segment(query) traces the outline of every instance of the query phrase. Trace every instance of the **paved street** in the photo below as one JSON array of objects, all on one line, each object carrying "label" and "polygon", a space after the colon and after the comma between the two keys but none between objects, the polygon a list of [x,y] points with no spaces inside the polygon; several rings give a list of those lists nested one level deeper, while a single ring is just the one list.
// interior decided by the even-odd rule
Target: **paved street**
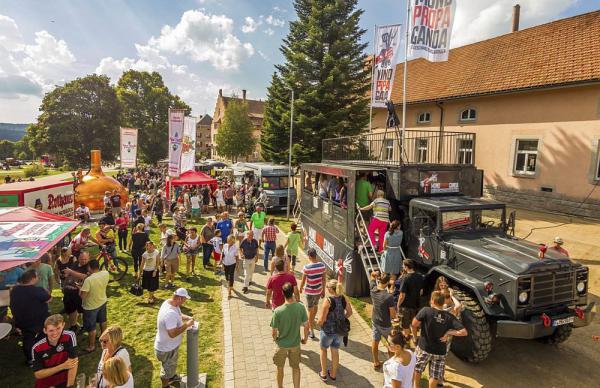
[{"label": "paved street", "polygon": [[[225,388],[237,388],[276,387],[276,368],[272,361],[274,346],[269,325],[272,311],[264,308],[265,288],[267,277],[262,269],[262,258],[257,265],[258,270],[253,279],[256,285],[251,287],[249,293],[245,295],[241,293],[242,284],[236,282],[237,294],[228,302],[225,290],[223,294],[225,338]],[[351,318],[351,330],[348,346],[340,349],[340,366],[336,383],[322,383],[318,375],[320,369],[318,340],[309,340],[308,344],[302,346],[301,387],[310,387],[331,385],[359,387],[383,386],[383,375],[373,370],[370,360],[370,329],[355,311]],[[286,364],[284,386],[292,387],[291,369]],[[302,259],[295,269],[299,270],[306,261],[306,257],[301,254]],[[232,341],[227,340],[227,331],[230,324]],[[233,366],[228,366],[228,355],[232,353]],[[381,359],[386,360],[385,356],[381,355]],[[318,331],[314,332],[318,339]]]}]

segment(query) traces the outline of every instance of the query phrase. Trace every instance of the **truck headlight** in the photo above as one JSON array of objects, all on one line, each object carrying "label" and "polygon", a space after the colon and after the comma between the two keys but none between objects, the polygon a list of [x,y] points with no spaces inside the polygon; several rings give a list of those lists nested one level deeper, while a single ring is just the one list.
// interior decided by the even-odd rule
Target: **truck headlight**
[{"label": "truck headlight", "polygon": [[583,293],[584,292],[586,287],[585,286],[585,282],[581,281],[580,280],[577,284],[577,290],[579,293]]},{"label": "truck headlight", "polygon": [[519,293],[518,298],[519,302],[522,303],[526,303],[529,297],[528,292],[524,291],[523,291]]}]

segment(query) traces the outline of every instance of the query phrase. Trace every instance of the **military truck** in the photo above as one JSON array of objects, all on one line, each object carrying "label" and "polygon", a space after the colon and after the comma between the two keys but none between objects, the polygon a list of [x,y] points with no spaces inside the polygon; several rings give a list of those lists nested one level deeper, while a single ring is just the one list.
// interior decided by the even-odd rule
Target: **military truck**
[{"label": "military truck", "polygon": [[[549,247],[541,260],[538,245],[514,237],[515,213],[508,214],[504,203],[482,198],[483,172],[474,166],[475,134],[458,132],[405,131],[392,137],[384,133],[323,140],[323,163],[308,163],[301,166],[301,198],[299,202],[299,220],[307,237],[308,246],[314,248],[333,276],[343,277],[343,285],[346,293],[352,296],[366,296],[369,292],[369,273],[379,268],[380,258],[367,235],[367,216],[357,208],[355,192],[357,180],[366,177],[385,194],[392,206],[390,218],[400,220],[404,234],[403,255],[416,261],[425,278],[424,305],[438,276],[445,276],[464,307],[460,318],[470,334],[466,337],[452,339],[451,349],[455,355],[468,362],[480,362],[488,357],[495,337],[536,339],[546,343],[558,343],[566,340],[574,329],[591,323],[593,303],[588,303],[588,269]],[[345,195],[331,195],[340,191],[344,186]]]}]

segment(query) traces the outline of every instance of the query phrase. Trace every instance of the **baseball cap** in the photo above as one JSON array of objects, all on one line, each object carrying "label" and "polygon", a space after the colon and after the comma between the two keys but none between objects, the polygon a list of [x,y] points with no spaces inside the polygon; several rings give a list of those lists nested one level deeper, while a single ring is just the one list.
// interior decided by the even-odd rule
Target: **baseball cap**
[{"label": "baseball cap", "polygon": [[556,236],[554,239],[554,243],[559,244],[563,244],[564,242],[560,236]]},{"label": "baseball cap", "polygon": [[315,257],[317,254],[316,250],[313,248],[309,248],[307,251],[307,255],[311,257]]},{"label": "baseball cap", "polygon": [[184,297],[189,300],[191,298],[188,292],[185,288],[178,288],[174,293],[174,295],[182,297]]}]

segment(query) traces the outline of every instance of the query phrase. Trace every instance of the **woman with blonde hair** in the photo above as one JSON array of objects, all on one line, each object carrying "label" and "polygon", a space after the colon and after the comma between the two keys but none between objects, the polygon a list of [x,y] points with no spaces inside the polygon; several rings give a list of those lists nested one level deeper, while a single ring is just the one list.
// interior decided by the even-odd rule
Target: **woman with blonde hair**
[{"label": "woman with blonde hair", "polygon": [[289,272],[290,270],[290,265],[289,260],[285,254],[285,249],[283,245],[278,245],[275,250],[275,252],[272,260],[270,266],[270,275],[272,275],[278,273],[278,272],[275,267],[275,263],[279,260],[282,260],[284,263],[284,268],[283,272]]},{"label": "woman with blonde hair", "polygon": [[226,244],[224,244],[223,250],[222,263],[224,267],[224,271],[226,280],[228,284],[228,299],[231,299],[234,283],[236,266],[239,259],[239,249],[236,243],[236,239],[234,235],[230,234],[227,238]]},{"label": "woman with blonde hair", "polygon": [[[330,279],[327,283],[326,288],[328,296],[322,303],[318,324],[321,328],[320,335],[320,357],[321,369],[319,376],[322,381],[326,382],[328,378],[335,382],[339,363],[339,349],[343,340],[343,337],[348,335],[349,325],[340,328],[340,322],[345,322],[353,313],[351,305],[347,299],[342,293],[342,286],[336,279]],[[331,369],[327,369],[327,350],[331,347],[331,359],[332,357]]]},{"label": "woman with blonde hair", "polygon": [[101,335],[99,339],[102,349],[102,353],[97,369],[97,387],[99,388],[110,387],[109,383],[103,378],[103,371],[104,367],[109,360],[116,357],[120,358],[125,365],[129,372],[131,372],[131,365],[129,353],[122,345],[123,336],[122,329],[118,326],[114,325],[108,327]]},{"label": "woman with blonde hair", "polygon": [[111,388],[134,388],[134,382],[132,374],[128,369],[124,361],[121,357],[117,356],[109,359],[104,364],[102,373],[103,379],[107,383],[106,387]]},{"label": "woman with blonde hair", "polygon": [[[385,193],[381,190],[377,190],[375,197],[372,203],[360,209],[362,211],[373,210],[373,216],[370,221],[368,227],[368,232],[370,240],[374,248],[378,249],[378,253],[382,253],[384,246],[384,236],[388,228],[390,222],[389,219],[389,213],[391,210],[391,204],[385,197]],[[378,230],[378,237],[376,242],[375,233]]]}]

